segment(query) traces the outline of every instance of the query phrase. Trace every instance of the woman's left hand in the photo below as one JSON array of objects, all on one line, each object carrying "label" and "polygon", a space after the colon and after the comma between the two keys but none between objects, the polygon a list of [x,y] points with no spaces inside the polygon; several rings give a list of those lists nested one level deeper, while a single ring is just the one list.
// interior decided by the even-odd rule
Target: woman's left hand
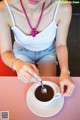
[{"label": "woman's left hand", "polygon": [[[75,86],[72,81],[69,74],[66,72],[62,72],[64,73],[61,73],[59,80],[60,85],[61,93],[63,96],[71,96],[75,87]],[[66,85],[66,90],[64,89],[65,87]]]}]

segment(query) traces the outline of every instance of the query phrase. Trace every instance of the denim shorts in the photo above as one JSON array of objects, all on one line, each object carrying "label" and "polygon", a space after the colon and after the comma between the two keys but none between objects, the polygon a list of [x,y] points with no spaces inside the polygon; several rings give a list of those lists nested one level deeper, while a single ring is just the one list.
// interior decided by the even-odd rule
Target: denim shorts
[{"label": "denim shorts", "polygon": [[48,48],[44,50],[40,51],[32,51],[25,48],[18,43],[16,42],[14,42],[13,49],[13,53],[15,57],[23,61],[35,64],[37,64],[49,62],[57,63],[56,58],[56,50],[54,45],[52,45]]}]

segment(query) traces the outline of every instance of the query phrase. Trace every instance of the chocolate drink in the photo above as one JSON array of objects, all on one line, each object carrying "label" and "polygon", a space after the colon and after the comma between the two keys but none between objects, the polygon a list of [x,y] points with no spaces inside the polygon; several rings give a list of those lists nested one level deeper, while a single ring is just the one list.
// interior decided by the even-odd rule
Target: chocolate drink
[{"label": "chocolate drink", "polygon": [[47,91],[46,93],[42,93],[41,90],[42,86],[39,86],[35,91],[35,97],[39,100],[43,102],[46,102],[52,99],[54,95],[54,91],[53,90],[50,86],[46,85],[43,86],[46,87]]}]

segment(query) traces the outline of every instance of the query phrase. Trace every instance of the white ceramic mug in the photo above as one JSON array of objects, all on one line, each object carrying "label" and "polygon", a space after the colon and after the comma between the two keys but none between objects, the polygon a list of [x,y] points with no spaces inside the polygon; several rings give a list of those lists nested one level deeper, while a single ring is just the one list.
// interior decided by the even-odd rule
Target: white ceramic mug
[{"label": "white ceramic mug", "polygon": [[50,105],[53,101],[55,104],[55,100],[60,98],[61,97],[60,88],[54,83],[50,81],[43,81],[43,84],[46,85],[50,86],[52,89],[54,93],[54,94],[51,100],[47,101],[43,102],[45,101],[41,101],[36,98],[35,94],[35,90],[40,86],[41,86],[41,83],[36,83],[38,84],[35,83],[33,87],[33,91],[32,89],[33,93],[33,97],[36,103],[40,105],[46,105],[44,106]]}]

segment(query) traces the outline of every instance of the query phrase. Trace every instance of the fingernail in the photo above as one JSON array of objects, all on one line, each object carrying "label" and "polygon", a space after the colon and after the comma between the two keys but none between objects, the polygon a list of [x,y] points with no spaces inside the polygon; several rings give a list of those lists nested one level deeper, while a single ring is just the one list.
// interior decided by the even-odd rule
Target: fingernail
[{"label": "fingernail", "polygon": [[41,81],[43,80],[39,77],[38,80]]}]

